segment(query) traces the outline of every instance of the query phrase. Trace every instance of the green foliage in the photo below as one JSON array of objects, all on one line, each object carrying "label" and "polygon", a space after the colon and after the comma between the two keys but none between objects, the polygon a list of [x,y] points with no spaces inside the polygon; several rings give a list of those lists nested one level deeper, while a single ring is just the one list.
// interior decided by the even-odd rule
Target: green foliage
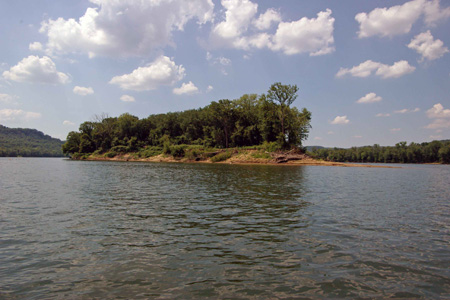
[{"label": "green foliage", "polygon": [[117,156],[118,153],[114,151],[110,150],[112,151],[110,151],[106,153],[105,152],[105,157],[109,158],[113,158],[113,157]]},{"label": "green foliage", "polygon": [[170,146],[170,154],[175,157],[178,158],[184,157],[185,153],[185,149],[184,151],[185,145],[172,145],[174,146]]},{"label": "green foliage", "polygon": [[[0,157],[14,157],[18,156],[27,157],[62,157],[63,155],[62,141],[44,134],[41,132],[34,129],[10,128],[0,125]],[[68,144],[67,147],[75,147],[74,151],[78,152],[79,140],[74,144]]]},{"label": "green foliage", "polygon": [[355,147],[348,149],[338,149],[340,148],[328,149],[324,148],[320,149],[313,149],[310,153],[310,155],[318,159],[322,159],[331,161],[346,162],[366,162],[399,163],[450,163],[450,141],[433,141],[429,143],[420,143],[422,144],[412,143],[408,146],[406,142],[397,143],[394,147],[382,147],[378,145],[361,147]]},{"label": "green foliage", "polygon": [[[290,107],[297,97],[298,86],[284,85],[276,83],[270,89],[267,95],[246,94],[235,100],[218,100],[203,108],[163,114],[151,115],[144,119],[140,119],[127,113],[115,118],[104,115],[95,117],[95,121],[82,123],[78,132],[70,132],[63,147],[64,153],[72,155],[76,153],[93,153],[94,151],[107,152],[111,150],[120,153],[138,152],[143,158],[154,153],[145,153],[141,150],[150,147],[161,147],[164,154],[180,157],[190,151],[176,145],[196,145],[206,148],[222,148],[256,146],[264,143],[278,143],[279,148],[300,147],[303,141],[307,138],[310,127],[311,113],[305,109],[300,110],[295,107]],[[190,156],[195,157],[196,153],[191,153]]]},{"label": "green foliage", "polygon": [[262,146],[263,149],[268,152],[275,152],[281,150],[282,148],[279,143],[275,142],[264,142]]},{"label": "green foliage", "polygon": [[227,151],[226,152],[222,152],[218,154],[217,154],[209,159],[213,162],[219,162],[224,161],[230,158],[231,158],[232,154],[231,152]]},{"label": "green foliage", "polygon": [[163,148],[158,146],[150,146],[143,149],[138,153],[140,157],[142,157],[146,158],[155,156],[159,155],[163,153]]},{"label": "green foliage", "polygon": [[270,159],[271,157],[270,153],[262,151],[257,151],[259,152],[255,152],[251,154],[252,157],[257,158]]}]

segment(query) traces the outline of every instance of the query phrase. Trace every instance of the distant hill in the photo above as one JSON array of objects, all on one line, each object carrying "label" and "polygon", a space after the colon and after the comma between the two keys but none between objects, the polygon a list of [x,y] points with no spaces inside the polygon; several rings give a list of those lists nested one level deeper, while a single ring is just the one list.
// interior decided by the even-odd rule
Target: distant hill
[{"label": "distant hill", "polygon": [[49,136],[35,129],[10,128],[0,125],[0,157],[15,157],[19,156],[28,157],[62,157],[63,155],[61,147],[63,143],[63,141]]}]

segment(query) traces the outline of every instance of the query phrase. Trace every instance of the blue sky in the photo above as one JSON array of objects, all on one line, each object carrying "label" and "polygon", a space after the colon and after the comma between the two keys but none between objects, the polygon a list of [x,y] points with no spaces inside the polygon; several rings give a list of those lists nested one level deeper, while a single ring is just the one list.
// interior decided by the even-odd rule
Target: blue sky
[{"label": "blue sky", "polygon": [[122,0],[60,1],[0,0],[0,124],[10,127],[36,128],[52,136],[64,139],[69,131],[77,130],[79,124],[103,113],[114,116],[127,112],[142,118],[152,114],[202,107],[220,99],[235,99],[246,93],[264,94],[272,83],[296,84],[299,88],[299,96],[294,105],[300,108],[305,107],[312,112],[312,129],[306,145],[316,145],[346,147],[377,144],[392,145],[400,141],[419,142],[450,138],[450,2],[434,0],[390,1],[309,1],[287,0],[270,1],[230,0]]}]

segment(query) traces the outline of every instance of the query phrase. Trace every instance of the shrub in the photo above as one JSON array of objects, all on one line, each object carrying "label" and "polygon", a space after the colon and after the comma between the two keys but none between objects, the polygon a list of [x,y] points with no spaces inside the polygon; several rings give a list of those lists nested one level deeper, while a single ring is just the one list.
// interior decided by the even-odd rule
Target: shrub
[{"label": "shrub", "polygon": [[106,153],[105,152],[105,157],[110,158],[112,158],[116,156],[118,154],[114,151],[110,151]]},{"label": "shrub", "polygon": [[264,142],[262,146],[263,149],[268,152],[275,152],[281,150],[282,148],[279,143],[275,142]]},{"label": "shrub", "polygon": [[180,158],[180,157],[184,157],[185,153],[184,148],[186,147],[182,145],[172,145],[174,146],[170,146],[170,153],[172,156]]},{"label": "shrub", "polygon": [[185,157],[190,160],[196,160],[201,154],[201,152],[199,150],[195,149],[187,149],[189,150],[185,151]]},{"label": "shrub", "polygon": [[142,150],[137,154],[141,157],[142,157],[146,158],[156,156],[162,154],[163,150],[163,148],[158,146],[151,146],[153,147],[148,147]]},{"label": "shrub", "polygon": [[232,153],[227,151],[218,154],[212,157],[211,156],[211,161],[214,162],[219,162],[224,161],[228,159],[232,156]]},{"label": "shrub", "polygon": [[110,149],[110,152],[124,153],[128,152],[128,147],[121,145],[117,145],[119,146],[115,146]]}]

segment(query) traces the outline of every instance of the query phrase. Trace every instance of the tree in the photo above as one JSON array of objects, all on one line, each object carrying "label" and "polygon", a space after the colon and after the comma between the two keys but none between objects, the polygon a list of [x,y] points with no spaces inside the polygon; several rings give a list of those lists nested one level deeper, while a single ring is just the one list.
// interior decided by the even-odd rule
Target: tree
[{"label": "tree", "polygon": [[297,97],[298,87],[295,85],[283,85],[279,82],[272,84],[267,94],[267,99],[275,103],[279,103],[278,113],[281,124],[281,132],[283,136],[283,139],[285,139],[286,132],[285,129],[285,120],[287,112],[291,104],[295,101]]}]

